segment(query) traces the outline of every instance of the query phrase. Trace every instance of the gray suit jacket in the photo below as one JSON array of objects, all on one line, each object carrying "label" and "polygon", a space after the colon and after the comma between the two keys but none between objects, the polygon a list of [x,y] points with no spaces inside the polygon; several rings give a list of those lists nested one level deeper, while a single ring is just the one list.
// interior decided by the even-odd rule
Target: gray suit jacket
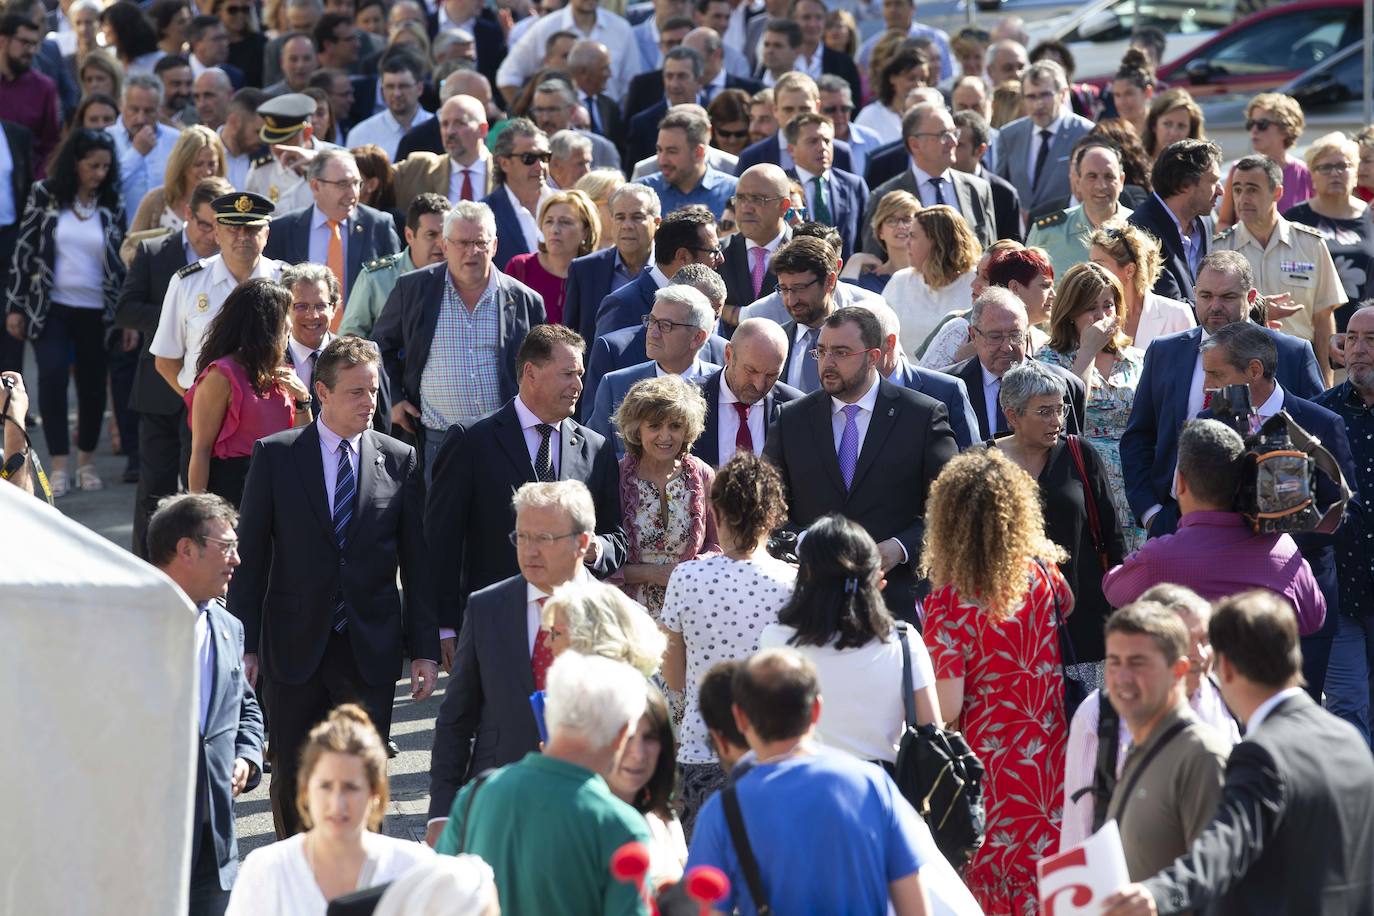
[{"label": "gray suit jacket", "polygon": [[1093,129],[1094,123],[1078,115],[1070,113],[1064,116],[1064,122],[1052,138],[1049,154],[1044,166],[1039,184],[1032,188],[1030,165],[1032,144],[1039,145],[1038,131],[1030,117],[1023,117],[1003,126],[1000,130],[996,155],[996,173],[1011,183],[1017,189],[1022,208],[1028,212],[1033,212],[1052,201],[1070,196],[1069,181],[1070,159],[1073,147],[1078,139]]},{"label": "gray suit jacket", "polygon": [[[988,182],[974,175],[950,169],[948,173],[954,184],[960,211],[982,247],[987,248],[997,239],[996,218],[991,189]],[[908,166],[899,174],[878,186],[869,196],[863,219],[863,250],[882,258],[882,251],[871,228],[872,218],[882,197],[891,191],[904,190],[922,199],[917,188],[915,175]]]}]

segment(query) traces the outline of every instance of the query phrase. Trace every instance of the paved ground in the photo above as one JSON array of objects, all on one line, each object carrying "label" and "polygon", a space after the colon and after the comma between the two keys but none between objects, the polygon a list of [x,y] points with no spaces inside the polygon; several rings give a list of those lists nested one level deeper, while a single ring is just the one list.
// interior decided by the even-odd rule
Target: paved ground
[{"label": "paved ground", "polygon": [[[393,719],[392,737],[402,752],[390,762],[391,803],[385,829],[389,834],[421,840],[424,836],[428,797],[428,772],[433,724],[447,679],[442,673],[437,692],[420,705],[409,700],[409,680],[397,684],[397,701]],[[125,467],[125,457],[113,454],[108,421],[97,452],[96,466],[106,485],[102,491],[75,491],[55,503],[61,511],[127,550],[130,544],[136,485],[119,482]],[[268,789],[271,777],[269,773],[257,789],[237,800],[239,846],[241,855],[274,839]],[[51,469],[40,428],[30,431],[45,467]],[[24,377],[32,402],[36,388],[36,373],[30,363]],[[75,405],[75,391],[69,392],[69,403]]]}]

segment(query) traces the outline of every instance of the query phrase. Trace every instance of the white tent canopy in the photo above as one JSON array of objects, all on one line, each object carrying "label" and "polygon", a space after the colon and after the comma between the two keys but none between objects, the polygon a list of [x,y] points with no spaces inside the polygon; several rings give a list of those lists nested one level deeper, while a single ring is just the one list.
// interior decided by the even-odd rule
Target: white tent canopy
[{"label": "white tent canopy", "polygon": [[196,768],[194,609],[179,590],[158,571],[17,488],[0,483],[0,721],[8,746],[0,758],[0,781],[7,801],[0,841],[0,914],[131,913],[159,916],[186,912],[191,808]]}]

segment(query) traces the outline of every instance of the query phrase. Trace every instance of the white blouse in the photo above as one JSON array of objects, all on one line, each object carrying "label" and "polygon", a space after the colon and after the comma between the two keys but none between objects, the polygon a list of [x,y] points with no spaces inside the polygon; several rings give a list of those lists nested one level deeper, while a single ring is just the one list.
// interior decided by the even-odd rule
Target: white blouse
[{"label": "white blouse", "polygon": [[920,272],[912,268],[905,268],[895,273],[884,290],[883,298],[897,315],[900,322],[899,341],[908,360],[913,364],[921,364],[914,354],[943,317],[952,311],[969,309],[973,303],[972,287],[976,272],[970,270],[939,290],[929,287]]},{"label": "white blouse", "polygon": [[59,212],[54,238],[55,259],[51,297],[52,302],[70,307],[88,309],[104,309],[103,285],[105,270],[105,231],[98,213],[86,219],[80,219],[70,207]]},{"label": "white blouse", "polygon": [[[317,883],[304,851],[305,832],[250,852],[243,861],[229,900],[225,916],[325,916],[328,904]],[[362,837],[367,860],[358,891],[397,879],[415,865],[432,857],[435,853],[425,844],[366,831]]]},{"label": "white blouse", "polygon": [[879,135],[882,145],[900,141],[902,135],[901,131],[902,117],[876,99],[863,108],[854,120],[855,123],[872,130]]},{"label": "white blouse", "polygon": [[1134,346],[1143,351],[1147,348],[1150,342],[1156,338],[1183,331],[1196,326],[1196,322],[1193,308],[1190,304],[1147,292],[1143,300],[1140,320],[1133,342]]},{"label": "white blouse", "polygon": [[[905,705],[901,694],[902,656],[900,645],[894,637],[884,641],[875,639],[862,647],[838,650],[831,646],[790,646],[812,661],[817,668],[823,703],[821,717],[816,730],[817,738],[826,746],[849,753],[862,760],[895,761],[905,719]],[[912,662],[913,692],[936,683],[932,663],[922,639],[912,631],[908,640]],[[759,640],[759,650],[788,646],[796,631],[791,627],[776,623],[765,628]]]}]

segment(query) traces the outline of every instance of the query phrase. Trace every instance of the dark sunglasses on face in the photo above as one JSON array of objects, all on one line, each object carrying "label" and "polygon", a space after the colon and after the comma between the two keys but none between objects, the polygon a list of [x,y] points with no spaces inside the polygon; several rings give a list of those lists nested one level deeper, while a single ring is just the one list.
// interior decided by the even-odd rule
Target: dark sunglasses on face
[{"label": "dark sunglasses on face", "polygon": [[716,128],[715,133],[720,140],[734,140],[745,139],[750,135],[747,129],[735,131]]},{"label": "dark sunglasses on face", "polygon": [[224,14],[235,15],[240,15],[248,13],[250,10],[250,6],[242,6],[233,5],[222,7]]},{"label": "dark sunglasses on face", "polygon": [[516,159],[526,166],[531,166],[537,162],[548,163],[552,155],[548,152],[526,152],[517,154],[510,154],[510,158]]},{"label": "dark sunglasses on face", "polygon": [[1247,119],[1245,122],[1245,128],[1247,132],[1257,130],[1261,132],[1267,131],[1275,122],[1268,119]]}]

